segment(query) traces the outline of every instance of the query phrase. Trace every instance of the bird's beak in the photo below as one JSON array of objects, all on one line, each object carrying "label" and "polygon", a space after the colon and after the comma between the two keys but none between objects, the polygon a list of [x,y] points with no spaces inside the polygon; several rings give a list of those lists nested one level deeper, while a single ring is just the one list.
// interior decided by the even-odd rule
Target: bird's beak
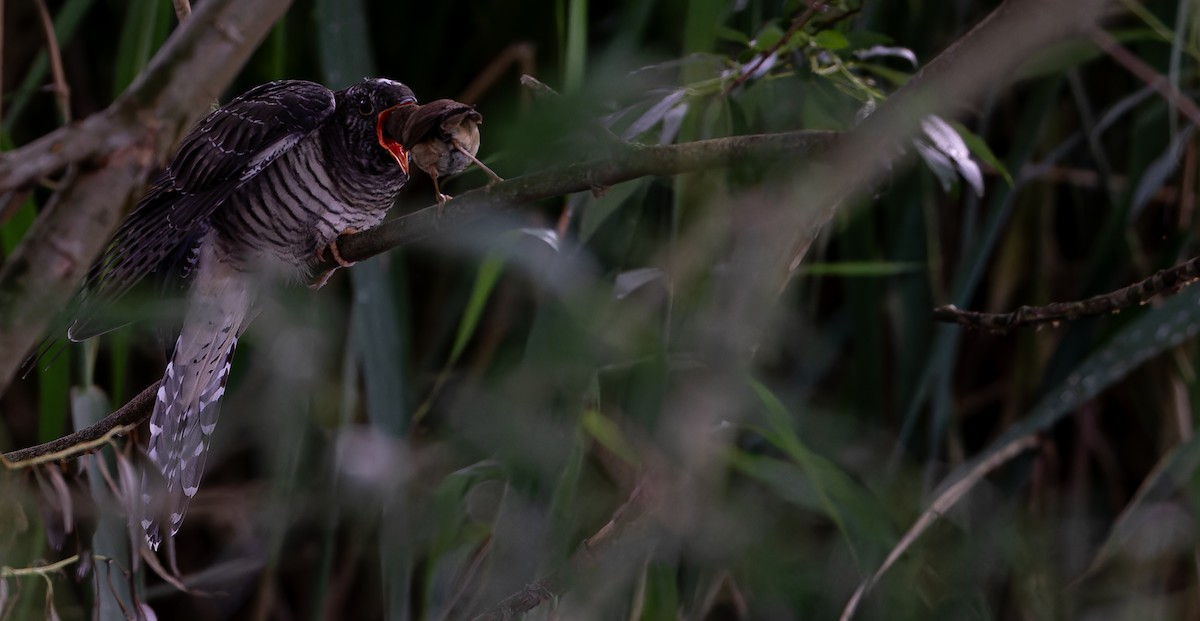
[{"label": "bird's beak", "polygon": [[388,117],[399,108],[416,105],[416,98],[406,98],[396,105],[380,112],[377,118],[376,130],[378,143],[392,155],[407,176],[409,173],[408,152],[405,147],[384,131]]}]

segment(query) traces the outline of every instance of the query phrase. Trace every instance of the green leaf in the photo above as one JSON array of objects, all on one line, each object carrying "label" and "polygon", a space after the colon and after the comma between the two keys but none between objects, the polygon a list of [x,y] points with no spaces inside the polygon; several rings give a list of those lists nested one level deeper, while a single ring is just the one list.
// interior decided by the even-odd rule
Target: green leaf
[{"label": "green leaf", "polygon": [[757,34],[751,44],[754,49],[761,52],[771,49],[781,41],[785,33],[783,29],[776,23],[772,21],[763,26]]},{"label": "green leaf", "polygon": [[577,93],[582,89],[586,64],[587,46],[588,4],[587,0],[569,0],[569,5],[567,19],[567,32],[564,55],[564,90],[568,95]]},{"label": "green leaf", "polygon": [[1010,188],[1014,183],[1013,178],[1005,165],[993,152],[982,138],[958,122],[950,122],[950,124],[961,137],[971,153],[1000,173]]},{"label": "green leaf", "polygon": [[485,309],[488,300],[497,283],[507,259],[507,248],[491,251],[480,263],[476,278],[462,318],[459,323],[451,353],[446,366],[452,365],[460,356],[474,334]]},{"label": "green leaf", "polygon": [[170,5],[160,0],[134,0],[130,3],[120,38],[113,85],[114,96],[122,92],[146,65],[152,55],[164,42],[175,17]]},{"label": "green leaf", "polygon": [[36,210],[32,198],[27,198],[21,207],[17,209],[7,221],[0,225],[0,247],[3,251],[4,256],[9,256],[17,246],[36,218]]},{"label": "green leaf", "polygon": [[598,198],[586,197],[579,231],[580,241],[586,243],[609,217],[622,205],[627,201],[635,198],[640,201],[648,190],[653,179],[649,177],[642,177],[610,187],[606,193]]},{"label": "green leaf", "polygon": [[812,38],[813,42],[819,46],[827,50],[836,51],[844,49],[849,46],[849,42],[846,37],[839,32],[832,30],[824,30],[815,34]]},{"label": "green leaf", "polygon": [[721,26],[717,31],[718,38],[746,45],[749,45],[750,41],[749,37],[741,31],[725,26]]},{"label": "green leaf", "polygon": [[820,511],[834,523],[845,539],[859,569],[864,571],[868,570],[876,555],[894,541],[894,529],[888,517],[888,513],[876,497],[833,462],[813,451],[801,441],[793,428],[790,414],[781,401],[760,382],[750,379],[751,386],[764,405],[768,428],[762,431],[764,438],[776,446],[798,465],[800,469],[792,471],[790,465],[782,462],[778,470],[789,475],[785,480],[791,484],[800,484],[796,477],[802,476],[811,489]]},{"label": "green leaf", "polygon": [[639,463],[636,452],[625,438],[617,425],[611,420],[595,409],[586,409],[581,418],[581,425],[588,434],[600,444],[626,462],[635,465]]},{"label": "green leaf", "polygon": [[800,274],[812,276],[861,277],[880,277],[919,272],[924,269],[924,264],[915,262],[848,262],[804,264],[796,271]]}]

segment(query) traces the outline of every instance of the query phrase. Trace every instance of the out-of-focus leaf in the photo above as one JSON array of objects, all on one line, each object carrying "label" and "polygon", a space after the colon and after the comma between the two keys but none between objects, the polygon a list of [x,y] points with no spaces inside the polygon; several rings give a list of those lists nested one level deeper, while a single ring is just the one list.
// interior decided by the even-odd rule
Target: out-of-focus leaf
[{"label": "out-of-focus leaf", "polygon": [[999,172],[1009,186],[1013,186],[1013,179],[1010,173],[1003,163],[994,153],[983,139],[960,123],[951,121],[951,126],[962,139],[972,154]]},{"label": "out-of-focus leaf", "polygon": [[560,239],[556,230],[549,228],[523,228],[518,231],[524,235],[535,238],[544,243],[556,252],[560,250]]},{"label": "out-of-focus leaf", "polygon": [[913,262],[838,262],[834,263],[807,263],[800,266],[797,270],[798,274],[813,276],[863,277],[877,277],[919,272],[924,269],[924,264]]},{"label": "out-of-focus leaf", "polygon": [[49,483],[57,499],[57,505],[61,508],[63,529],[67,535],[74,531],[74,512],[72,496],[61,470],[58,466],[54,465],[45,469]]},{"label": "out-of-focus leaf", "polygon": [[340,428],[334,441],[337,473],[356,486],[366,490],[375,497],[386,498],[395,493],[396,488],[409,478],[416,468],[405,446],[392,435],[384,433],[377,429],[360,425],[350,425]]},{"label": "out-of-focus leaf", "polygon": [[1130,221],[1135,220],[1156,192],[1163,187],[1178,167],[1185,148],[1189,143],[1195,129],[1194,125],[1189,124],[1173,136],[1165,151],[1148,165],[1138,183],[1132,197],[1128,217]]},{"label": "out-of-focus leaf", "polygon": [[632,464],[640,463],[637,455],[631,444],[627,441],[617,425],[610,419],[606,417],[597,410],[587,409],[581,418],[581,424],[583,428],[593,439],[626,462]]},{"label": "out-of-focus leaf", "polygon": [[813,451],[801,441],[793,428],[791,416],[781,401],[764,385],[756,381],[751,381],[751,386],[762,402],[769,427],[763,434],[765,438],[780,449],[799,466],[818,500],[820,509],[837,527],[842,534],[859,568],[865,572],[873,561],[873,557],[892,543],[896,537],[886,509],[871,492],[856,481],[835,463]]},{"label": "out-of-focus leaf", "polygon": [[719,38],[741,44],[749,45],[750,39],[746,34],[739,30],[727,26],[723,26],[718,29],[717,33]]},{"label": "out-of-focus leaf", "polygon": [[[1114,558],[1122,547],[1143,530],[1153,530],[1158,528],[1153,522],[1154,507],[1160,506],[1193,484],[1200,468],[1200,434],[1184,443],[1172,448],[1158,463],[1145,479],[1131,500],[1126,504],[1094,558],[1086,574],[1092,574]],[[1192,507],[1194,511],[1200,507]]]},{"label": "out-of-focus leaf", "polygon": [[963,139],[953,127],[938,117],[929,115],[922,122],[922,129],[928,141],[921,139],[914,140],[918,152],[941,182],[944,190],[949,191],[958,174],[973,188],[977,195],[983,195],[983,183],[982,174],[978,166],[971,158],[971,153]]},{"label": "out-of-focus leaf", "polygon": [[776,22],[772,21],[764,25],[759,31],[750,43],[751,47],[756,50],[761,52],[770,49],[781,41],[785,32]]},{"label": "out-of-focus leaf", "polygon": [[673,565],[656,562],[646,562],[643,566],[638,584],[632,612],[629,618],[640,621],[651,621],[682,618],[680,611],[680,596],[677,583],[677,568]]},{"label": "out-of-focus leaf", "polygon": [[685,96],[685,89],[676,89],[669,92],[647,110],[627,128],[622,133],[623,139],[630,140],[649,130],[663,119]]},{"label": "out-of-focus leaf", "polygon": [[815,44],[827,50],[836,51],[844,49],[849,46],[849,41],[839,32],[832,30],[822,30],[814,35],[812,39]]},{"label": "out-of-focus leaf", "polygon": [[588,242],[600,226],[626,201],[636,196],[643,196],[652,181],[650,177],[643,177],[618,184],[609,188],[607,193],[598,198],[587,197],[580,225],[579,237],[581,242]]},{"label": "out-of-focus leaf", "polygon": [[438,522],[430,547],[430,554],[436,557],[449,551],[457,545],[466,513],[463,504],[469,491],[476,485],[485,481],[507,481],[508,473],[504,465],[494,460],[484,460],[453,472],[445,477],[434,492],[431,500],[430,513]]},{"label": "out-of-focus leaf", "polygon": [[34,475],[40,491],[38,506],[43,519],[43,524],[47,540],[50,546],[57,551],[61,550],[67,535],[65,509],[61,503],[61,499],[48,478],[48,471],[59,466],[52,465],[47,468],[34,468]]},{"label": "out-of-focus leaf", "polygon": [[[138,519],[130,519],[134,516],[140,516],[143,509],[141,499],[141,484],[140,477],[133,463],[122,452],[114,452],[117,464],[118,474],[118,484],[120,488],[120,496],[126,517],[125,521],[129,540],[135,549],[148,548]],[[140,557],[138,553],[132,554],[133,570],[137,570]]]},{"label": "out-of-focus leaf", "polygon": [[153,609],[146,602],[138,602],[138,609],[140,617],[137,621],[157,621],[157,616]]},{"label": "out-of-focus leaf", "polygon": [[903,47],[875,45],[868,48],[855,50],[853,54],[857,58],[865,60],[865,59],[881,57],[889,58],[899,58],[908,61],[915,69],[918,65],[918,60],[916,55],[912,50]]},{"label": "out-of-focus leaf", "polygon": [[165,40],[174,17],[169,5],[161,0],[131,0],[119,41],[118,55],[115,67],[113,90],[114,95],[123,91],[146,65],[154,51],[158,49]]},{"label": "out-of-focus leaf", "polygon": [[614,286],[614,297],[619,300],[623,299],[638,289],[647,284],[666,277],[661,269],[653,267],[632,269],[616,275]]},{"label": "out-of-focus leaf", "polygon": [[481,318],[487,302],[502,272],[506,259],[507,250],[491,251],[480,263],[476,278],[462,318],[459,323],[454,343],[447,364],[453,364],[460,356],[473,336]]},{"label": "out-of-focus leaf", "polygon": [[27,199],[12,215],[8,220],[0,224],[0,248],[6,257],[10,255],[19,243],[25,233],[33,223],[37,215],[33,199]]},{"label": "out-of-focus leaf", "polygon": [[568,94],[574,94],[579,92],[583,85],[586,65],[587,51],[587,40],[588,4],[587,0],[568,0],[567,30],[564,45],[564,91]]},{"label": "out-of-focus leaf", "polygon": [[689,104],[686,99],[669,110],[663,118],[659,139],[659,144],[668,144],[673,143],[678,135],[685,117],[689,108]]}]

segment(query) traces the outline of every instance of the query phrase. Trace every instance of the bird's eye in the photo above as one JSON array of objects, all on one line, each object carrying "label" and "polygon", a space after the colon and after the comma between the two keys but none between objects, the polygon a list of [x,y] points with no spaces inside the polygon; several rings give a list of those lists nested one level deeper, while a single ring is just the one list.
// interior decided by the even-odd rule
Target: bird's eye
[{"label": "bird's eye", "polygon": [[373,110],[373,107],[370,101],[366,98],[358,99],[357,106],[358,112],[362,115],[366,116],[372,114]]}]

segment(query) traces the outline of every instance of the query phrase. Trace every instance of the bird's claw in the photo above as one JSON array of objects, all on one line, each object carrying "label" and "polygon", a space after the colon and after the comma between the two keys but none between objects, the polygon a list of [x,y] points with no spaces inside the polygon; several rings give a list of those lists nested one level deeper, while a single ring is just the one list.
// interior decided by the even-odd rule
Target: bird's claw
[{"label": "bird's claw", "polygon": [[[358,232],[356,228],[351,227],[343,230],[338,237],[332,240],[327,244],[318,248],[315,254],[319,262],[325,262],[325,252],[328,248],[332,259],[339,267],[347,268],[353,266],[355,262],[344,259],[337,245],[337,240],[344,236]],[[323,287],[338,267],[334,267],[320,273],[309,286],[311,289],[318,289]]]}]

